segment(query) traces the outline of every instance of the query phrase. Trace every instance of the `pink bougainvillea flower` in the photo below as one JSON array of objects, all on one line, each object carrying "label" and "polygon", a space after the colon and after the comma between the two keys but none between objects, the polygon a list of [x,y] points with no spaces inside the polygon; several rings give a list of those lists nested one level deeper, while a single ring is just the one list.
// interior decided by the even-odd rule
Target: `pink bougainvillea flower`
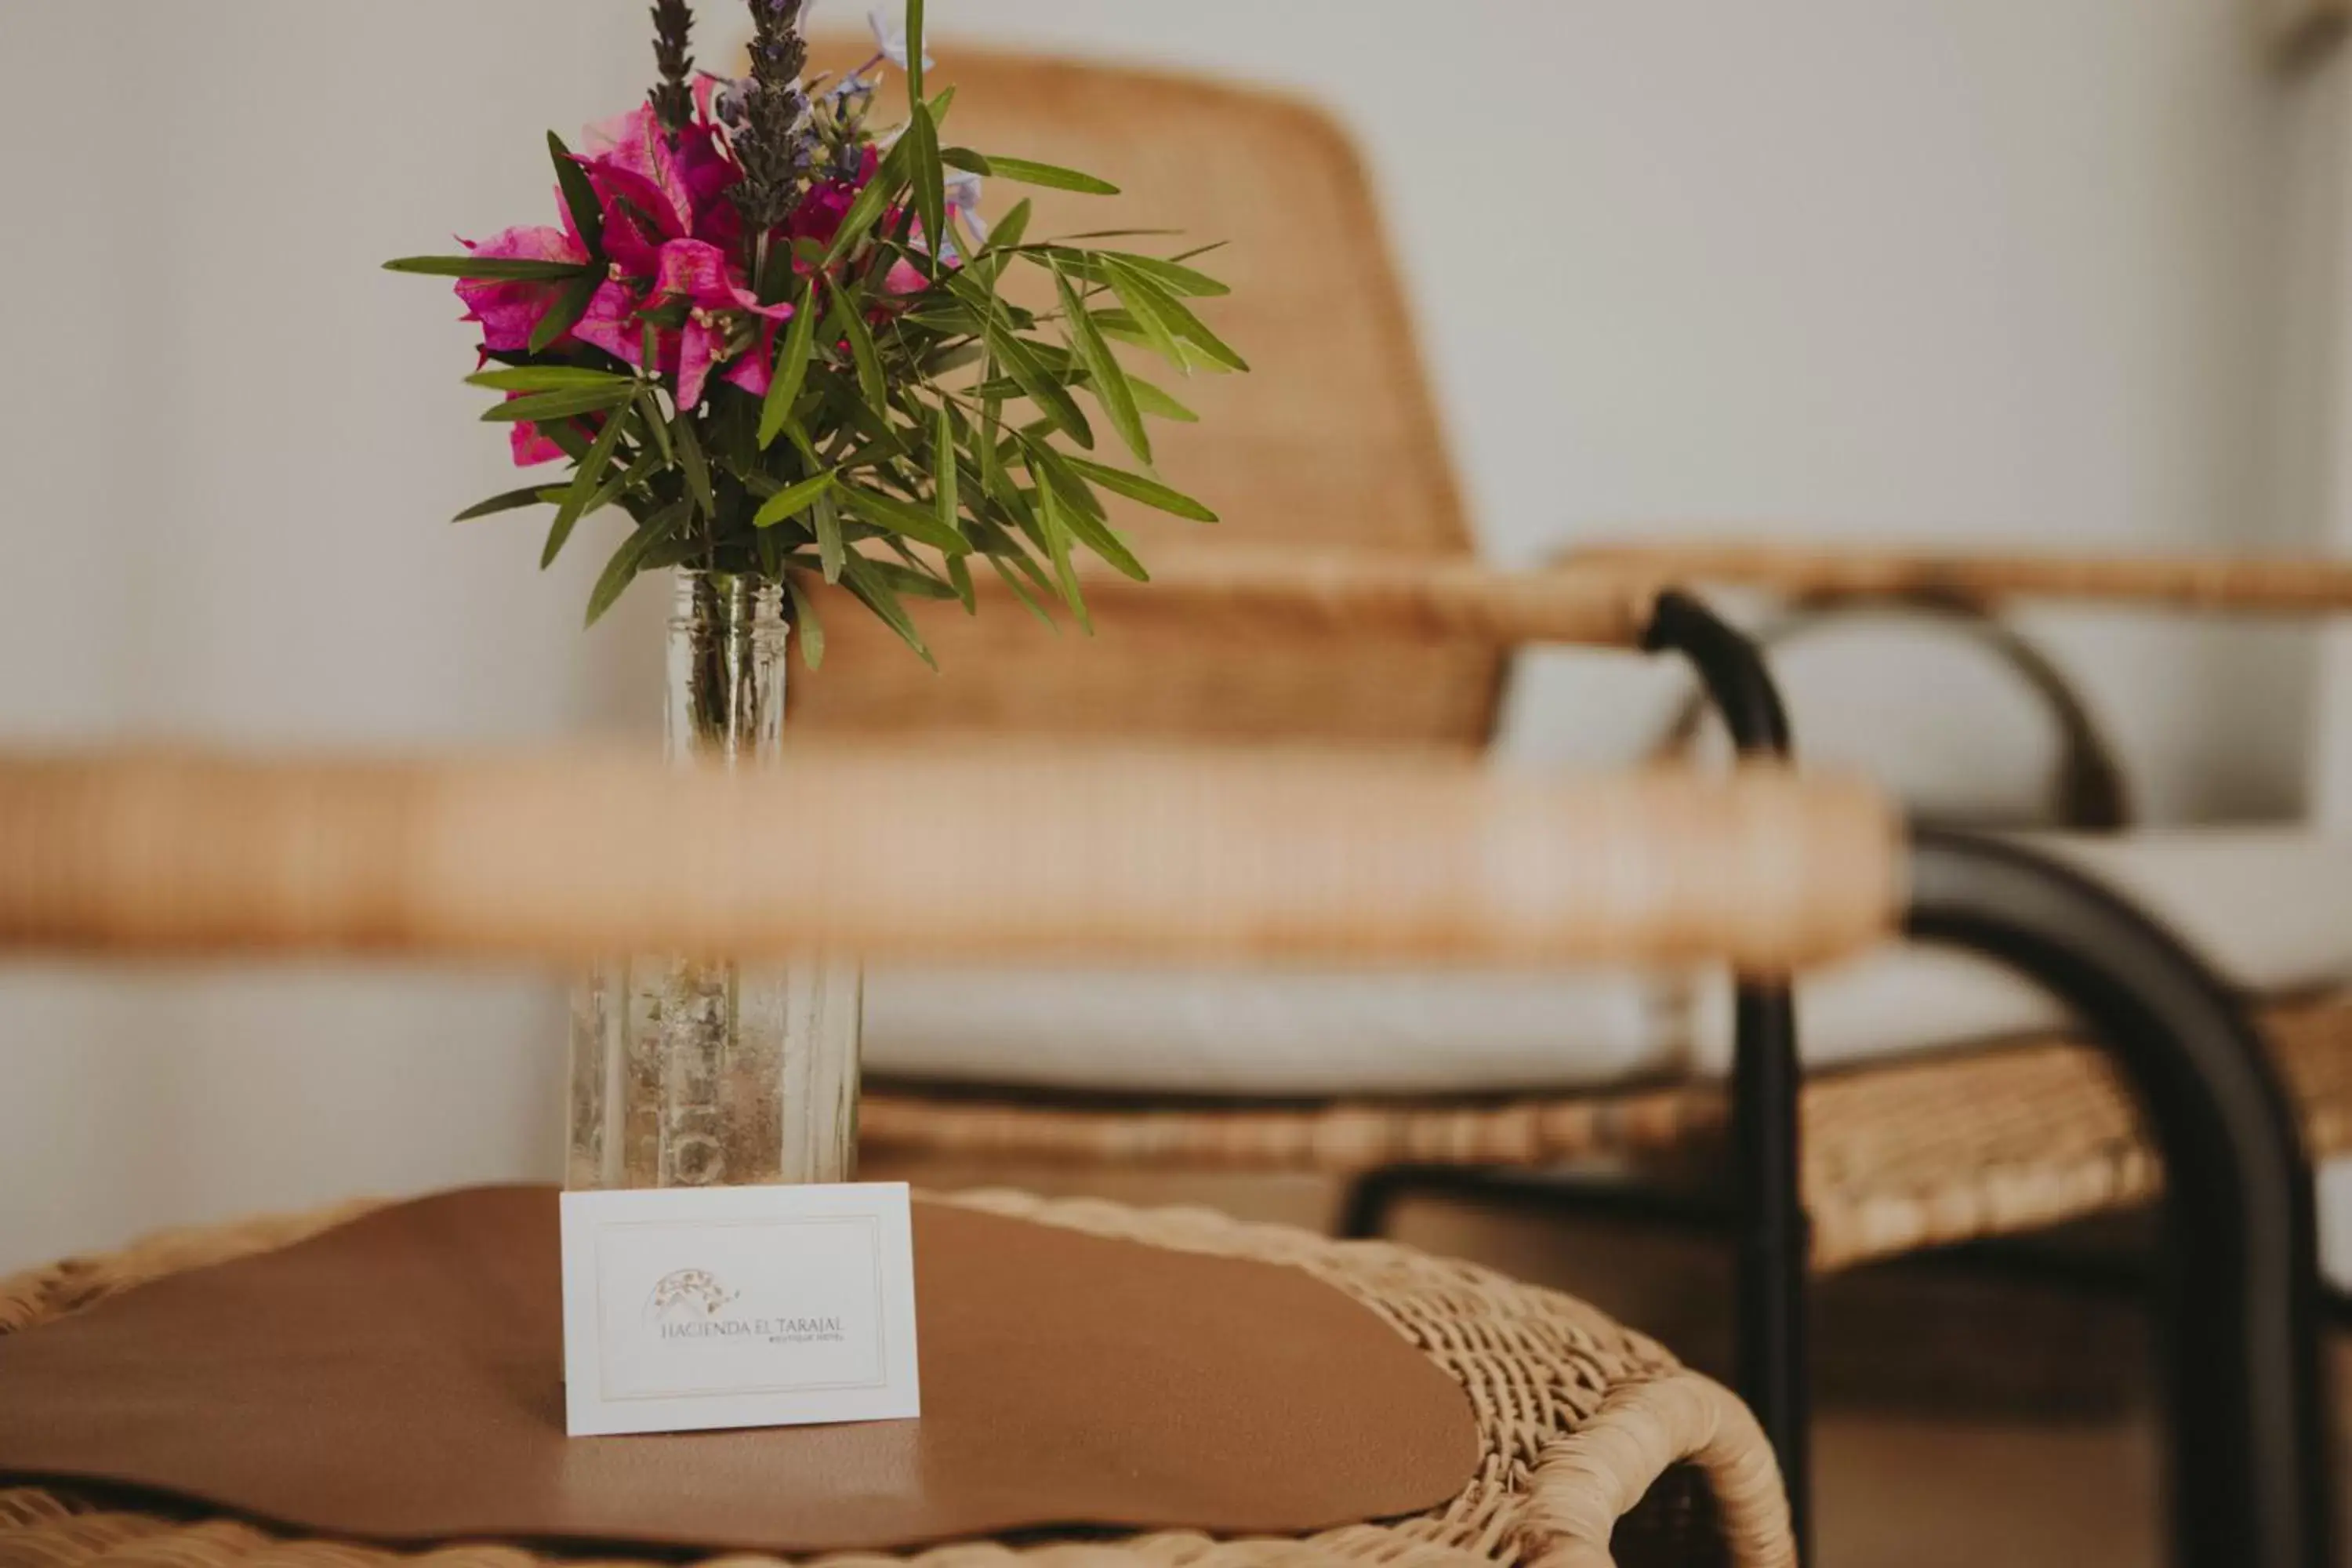
[{"label": "pink bougainvillea flower", "polygon": [[[488,281],[468,279],[457,284],[457,293],[468,308],[467,320],[482,325],[486,352],[519,352],[527,348],[533,331],[558,300],[563,284],[536,281]],[[472,254],[485,258],[584,263],[588,258],[583,246],[565,230],[550,227],[512,227],[481,244],[462,241]]]},{"label": "pink bougainvillea flower", "polygon": [[634,367],[644,368],[644,333],[640,317],[646,302],[642,289],[622,280],[609,280],[600,288],[573,333],[578,339],[617,357]]},{"label": "pink bougainvillea flower", "polygon": [[558,460],[567,456],[562,447],[542,433],[537,426],[529,422],[519,422],[512,426],[511,440],[514,466],[520,468],[529,468]]},{"label": "pink bougainvillea flower", "polygon": [[691,210],[691,237],[730,247],[743,237],[742,216],[731,195],[745,176],[729,153],[719,127],[704,122],[688,126],[682,132],[677,157]]},{"label": "pink bougainvillea flower", "polygon": [[[765,398],[773,382],[777,341],[781,329],[779,321],[772,319],[764,322],[764,329],[755,348],[739,357],[722,375],[723,380],[754,396]],[[792,312],[792,307],[781,307],[788,317]]]},{"label": "pink bougainvillea flower", "polygon": [[858,195],[878,170],[882,154],[870,146],[865,152],[856,180],[851,181],[823,181],[811,188],[787,222],[784,232],[793,241],[810,240],[821,246],[830,246]]},{"label": "pink bougainvillea flower", "polygon": [[681,407],[698,405],[711,369],[734,349],[739,325],[747,315],[780,321],[793,314],[791,305],[762,306],[729,264],[726,254],[717,247],[698,240],[683,240],[664,247],[654,294],[662,301],[684,301],[689,309],[680,335],[677,394]]},{"label": "pink bougainvillea flower", "polygon": [[604,210],[607,255],[632,276],[653,277],[661,246],[671,240],[693,238],[725,246],[741,239],[741,216],[729,195],[742,179],[717,127],[701,121],[686,128],[673,149],[649,103],[588,129],[584,140],[589,153],[580,161]]},{"label": "pink bougainvillea flower", "polygon": [[[677,375],[675,393],[680,408],[696,408],[702,401],[712,370],[740,349],[748,320],[761,320],[768,325],[753,341],[772,346],[774,324],[794,314],[790,304],[761,306],[720,248],[705,241],[684,239],[667,242],[657,253],[656,279],[642,294],[628,281],[610,281],[601,288],[575,332],[578,338],[643,369],[648,314],[656,322],[656,372]],[[766,366],[749,367],[761,357],[754,353],[728,380],[763,392]],[[677,306],[684,306],[683,322],[674,321]]]}]

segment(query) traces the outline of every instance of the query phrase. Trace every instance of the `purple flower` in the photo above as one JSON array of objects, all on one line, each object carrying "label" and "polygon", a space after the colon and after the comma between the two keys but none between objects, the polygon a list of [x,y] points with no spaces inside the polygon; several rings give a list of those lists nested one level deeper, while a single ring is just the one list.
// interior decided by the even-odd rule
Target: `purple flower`
[{"label": "purple flower", "polygon": [[[868,21],[879,54],[902,70],[909,68],[909,56],[908,32],[903,12],[894,24],[887,8],[877,8],[869,13]],[[926,48],[923,63],[927,71],[936,64]]]}]

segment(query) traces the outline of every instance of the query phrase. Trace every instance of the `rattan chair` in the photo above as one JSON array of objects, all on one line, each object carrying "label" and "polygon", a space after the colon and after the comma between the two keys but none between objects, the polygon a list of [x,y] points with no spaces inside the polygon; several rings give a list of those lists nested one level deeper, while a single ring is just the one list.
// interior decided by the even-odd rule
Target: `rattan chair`
[{"label": "rattan chair", "polygon": [[[1132,507],[1119,514],[1163,579],[1146,594],[1104,580],[1094,588],[1099,636],[1053,635],[1017,615],[924,616],[947,673],[931,675],[861,619],[832,627],[826,670],[794,686],[795,721],[816,733],[1007,733],[1357,743],[1470,752],[1488,744],[1511,653],[1537,642],[1628,648],[1659,643],[1655,569],[1516,578],[1513,614],[1497,616],[1502,580],[1478,571],[1372,204],[1344,138],[1312,110],[1253,91],[1110,68],[960,55],[968,135],[983,145],[1051,144],[1118,182],[1154,192],[1151,219],[1225,239],[1235,299],[1210,302],[1261,372],[1183,387],[1213,417],[1165,440],[1163,468],[1225,509],[1224,550],[1213,552],[1193,529]],[[937,980],[881,973],[870,990],[868,1148],[877,1154],[1025,1165],[1045,1163],[1318,1171],[1360,1179],[1344,1224],[1368,1233],[1403,1187],[1451,1170],[1544,1172],[1588,1159],[1658,1168],[1677,1178],[1746,1126],[1739,1197],[1747,1253],[1767,1258],[1743,1290],[1741,1384],[1799,1471],[1801,1399],[1791,1299],[1806,1252],[1791,1148],[1772,1139],[1794,1091],[1784,1026],[1742,1037],[1738,1096],[1682,1071],[1673,990],[1554,988],[1525,1007],[1515,1047],[1483,1067],[1443,1019],[1463,989],[1420,1005],[1441,1016],[1376,1068],[1366,1038],[1395,994],[1336,982],[1337,1014],[1274,998],[1290,1040],[1261,1027],[1212,1066],[1165,1049],[1147,1023],[1126,1028],[1127,1049],[1073,1020],[1184,1012],[1202,993],[1123,976],[1095,998],[1014,975]],[[1864,1259],[1902,1227],[1874,1193],[1843,1209],[1827,1178],[1885,1142],[1876,1103],[1857,1108],[1844,1138],[1816,1104],[1804,1175],[1816,1210],[1810,1256],[1818,1267]],[[1453,618],[1399,591],[1415,580],[1486,586],[1456,598]],[[1267,1012],[1263,992],[1217,999],[1194,1034],[1214,1035],[1234,1010]],[[1083,202],[1047,195],[1041,222],[1087,226]],[[1951,1222],[1951,1205],[1927,1193],[1916,1209]],[[1049,1032],[1066,1041],[1057,1061],[1038,1060]],[[1307,1074],[1270,1075],[1274,1060],[1310,1063]]]},{"label": "rattan chair", "polygon": [[[2352,574],[2302,565],[1920,561],[1833,552],[1608,552],[1618,571],[1527,577],[1507,601],[1473,563],[1469,532],[1367,181],[1343,133],[1313,109],[1253,89],[1126,68],[958,49],[958,136],[979,146],[1041,147],[1151,197],[1138,219],[1229,242],[1218,260],[1236,294],[1207,303],[1260,374],[1192,379],[1180,391],[1210,417],[1164,433],[1161,465],[1171,480],[1215,500],[1228,521],[1213,535],[1112,498],[1118,519],[1163,579],[1145,593],[1106,579],[1093,588],[1100,635],[1050,634],[1017,611],[968,618],[937,606],[921,620],[946,668],[934,676],[864,616],[833,616],[826,668],[793,683],[794,722],[817,734],[1041,734],[1365,744],[1470,753],[1488,745],[1513,651],[1538,642],[1631,649],[1654,632],[1655,585],[1687,568],[1793,592],[1950,588],[1975,596],[2017,588],[2313,610],[2352,605]],[[1181,1063],[1181,1085],[1111,1075],[1108,1048],[1055,1076],[972,1050],[947,1070],[887,1031],[889,994],[878,990],[866,1137],[876,1152],[1006,1161],[1308,1170],[1351,1176],[1415,1166],[1545,1169],[1590,1158],[1679,1165],[1724,1140],[1727,1105],[1711,1081],[1671,1083],[1669,1054],[1641,1057],[1612,1083],[1576,1073],[1601,1046],[1565,1022],[1536,1067],[1483,1078],[1451,1051],[1418,1083],[1370,1083],[1361,1039],[1309,1039],[1299,1047],[1356,1063],[1357,1084],[1223,1083]],[[1986,1120],[2009,1136],[1932,1173],[1916,1170],[1923,1144],[1888,1132],[1885,1117],[1911,1103],[1940,1111],[1965,1065],[1937,1061],[1810,1090],[1807,1181],[1817,1267],[1834,1268],[2007,1224],[2039,1223],[2147,1192],[2152,1170],[2111,1085],[2087,1059],[2054,1038],[2011,1053],[2037,1073],[2035,1103],[2097,1106],[2097,1114]],[[2277,1035],[2323,1152],[2352,1144],[2352,1073],[2337,1069],[2338,1012],[2323,1005],[2279,1013]],[[1037,233],[1099,225],[1086,198],[1040,192]],[[1465,584],[1451,615],[1403,592],[1418,580]]]},{"label": "rattan chair", "polygon": [[[957,136],[1006,151],[1039,146],[1150,199],[1133,217],[1224,243],[1218,258],[1234,297],[1202,302],[1261,372],[1248,376],[1193,376],[1179,389],[1205,422],[1167,430],[1158,456],[1167,478],[1223,509],[1231,552],[1184,565],[1204,544],[1199,528],[1113,499],[1113,516],[1162,580],[1149,595],[1104,583],[1092,590],[1097,636],[1051,632],[1001,603],[984,616],[918,615],[945,673],[931,673],[861,616],[830,626],[824,670],[793,682],[793,721],[803,733],[1113,735],[1206,742],[1347,743],[1475,753],[1492,738],[1509,643],[1526,638],[1684,653],[1703,662],[1722,638],[1702,609],[1606,581],[1565,595],[1590,607],[1561,623],[1559,585],[1485,599],[1456,488],[1368,182],[1346,137],[1320,112],[1262,91],[1117,68],[958,52]],[[953,1080],[948,1096],[898,1094],[877,1100],[875,1128],[887,1142],[897,1110],[975,1096],[971,1114],[986,1120],[993,1100],[1034,1098],[1036,1078],[981,1047],[934,1076],[890,1014],[923,990],[911,977],[875,974],[869,984],[868,1066],[880,1084],[939,1076]],[[1750,1276],[1751,1319],[1768,1324],[1745,1368],[1786,1367],[1798,1258],[1793,1166],[1774,1156],[1744,1185],[1776,1261]],[[1742,1043],[1743,1105],[1763,1106],[1794,1078],[1784,1005],[1761,1008]],[[1103,220],[1084,197],[1040,194],[1033,233],[1091,229]],[[1759,1373],[1741,1380],[1778,1437],[1798,1418],[1774,1387],[1791,1381]],[[955,984],[929,990],[933,1005],[968,1020],[972,998]],[[1423,580],[1467,586],[1450,601],[1412,596]],[[1311,586],[1328,578],[1339,597],[1326,606]]]},{"label": "rattan chair", "polygon": [[[1014,959],[1685,964],[1715,958],[1762,981],[1855,953],[1898,932],[1987,954],[2048,987],[2091,1025],[2145,1105],[2170,1177],[2158,1298],[2169,1325],[2170,1500],[2176,1561],[2194,1565],[2315,1568],[2330,1560],[2311,1168],[2259,1037],[2203,963],[2128,905],[2051,860],[2011,847],[1906,829],[1873,789],[1763,771],[1717,782],[1685,774],[1564,785],[1504,779],[1467,767],[1338,757],[1031,752],[957,757],[937,747],[803,753],[782,774],[690,773],[561,758],[444,766],[78,756],[0,762],[0,949],[194,957],[310,953],[581,959],[604,950],[767,953],[823,946],[887,957]],[[1766,1499],[1772,1459],[1751,1424],[1727,1433],[1715,1396],[1670,1422],[1657,1410],[1559,1434],[1558,1488],[1525,1486],[1497,1453],[1511,1523],[1475,1509],[1429,1522],[1440,1543],[1542,1564],[1602,1563],[1619,1514],[1679,1458],[1706,1461],[1746,1562],[1789,1562],[1786,1515]],[[154,1527],[60,1518],[46,1500],[9,1498],[0,1528],[28,1527],[37,1562]],[[33,1279],[33,1316],[54,1293],[110,1274],[88,1268]],[[668,823],[666,834],[610,841],[614,819]],[[1150,1542],[1106,1549],[1144,1563],[1182,1547]],[[1329,1540],[1305,1543],[1295,1561],[1348,1561]],[[895,826],[887,837],[838,831],[877,813]],[[1054,813],[1024,809],[1050,790]]]},{"label": "rattan chair", "polygon": [[[1923,1249],[1980,1244],[2147,1205],[2163,1181],[2140,1118],[2100,1057],[2060,1030],[1986,1041],[1979,1049],[1906,1054],[1843,1065],[1810,1083],[1804,1095],[1806,1198],[1813,1226],[1815,1268],[1836,1270]],[[2305,618],[2352,611],[2352,572],[2311,560],[2141,559],[1696,542],[1589,548],[1562,558],[1563,565],[1613,566],[1769,595],[1796,606],[1895,605],[1969,627],[2018,668],[2046,704],[2063,739],[2054,816],[2088,854],[2114,856],[2130,844],[2129,782],[2105,745],[2094,714],[2061,672],[2000,619],[2018,601],[2042,600],[2183,614]],[[2321,1158],[2352,1152],[2352,991],[2307,982],[2262,1001],[2262,1021],[2276,1062],[2295,1098],[2310,1149]],[[1652,1165],[1720,1158],[1725,1121],[1718,1094],[1699,1084],[1588,1100],[1594,1136],[1581,1151]],[[2216,919],[2189,906],[2178,911],[2183,922]]]}]

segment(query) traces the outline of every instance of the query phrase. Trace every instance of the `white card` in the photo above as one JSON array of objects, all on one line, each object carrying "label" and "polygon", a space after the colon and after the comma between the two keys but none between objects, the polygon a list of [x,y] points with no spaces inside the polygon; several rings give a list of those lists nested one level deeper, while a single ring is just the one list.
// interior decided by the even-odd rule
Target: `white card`
[{"label": "white card", "polygon": [[564,1194],[562,1211],[568,1432],[578,1436],[910,1419],[920,1415],[908,1187],[901,1184],[677,1189]]}]

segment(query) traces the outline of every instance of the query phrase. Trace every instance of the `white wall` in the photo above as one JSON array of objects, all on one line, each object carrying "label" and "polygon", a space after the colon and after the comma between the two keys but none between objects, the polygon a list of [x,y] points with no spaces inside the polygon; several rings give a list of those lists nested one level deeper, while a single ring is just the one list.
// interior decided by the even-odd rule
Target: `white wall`
[{"label": "white wall", "polygon": [[[1504,560],[1664,526],[2128,548],[2287,545],[2310,520],[2270,482],[2291,326],[2280,310],[2292,97],[2261,63],[2237,0],[1482,0],[1444,7],[1396,0],[933,0],[950,74],[957,34],[1223,68],[1312,91],[1354,125],[1378,169],[1486,548]],[[375,272],[377,260],[547,213],[539,135],[622,107],[643,84],[641,0],[79,0],[0,6],[0,297],[9,300],[0,438],[9,477],[0,544],[0,738],[173,733],[276,742],[464,742],[652,721],[651,595],[592,638],[575,630],[591,559],[535,579],[536,537],[507,524],[452,532],[439,520],[505,483],[496,438],[474,426],[456,308],[436,286]],[[0,973],[0,1265],[233,1211],[552,1169],[559,1006],[542,982],[374,975],[95,977]],[[2275,812],[2302,802],[2311,662],[2295,637],[2072,617],[2036,623],[2084,675],[2164,816]],[[2031,721],[1973,675],[1868,647],[1801,664],[1800,720],[1827,751],[1859,750],[1866,724],[1893,731],[1919,776],[1977,797],[2026,791],[2038,753]],[[1539,660],[1518,694],[1512,748],[1539,760],[1614,761],[1637,745],[1670,692],[1638,668]]]}]

